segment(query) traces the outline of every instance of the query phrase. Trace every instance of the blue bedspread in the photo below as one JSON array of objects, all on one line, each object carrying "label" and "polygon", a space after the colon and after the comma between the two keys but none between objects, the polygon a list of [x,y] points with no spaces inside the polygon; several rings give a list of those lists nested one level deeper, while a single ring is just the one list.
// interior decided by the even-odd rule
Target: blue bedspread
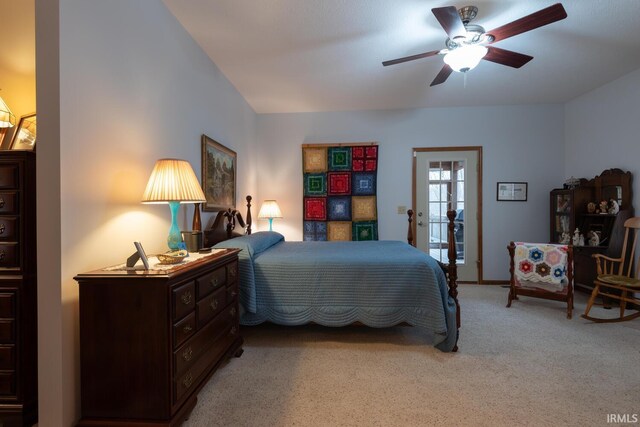
[{"label": "blue bedspread", "polygon": [[394,241],[354,242],[285,242],[281,234],[273,232],[260,232],[219,243],[216,247],[235,247],[243,249],[239,254],[240,286],[240,300],[244,309],[241,318],[241,324],[254,325],[267,321],[284,325],[298,325],[313,322],[327,326],[344,326],[357,321],[372,327],[388,327],[404,322],[423,328],[434,344],[443,351],[451,351],[456,341],[455,302],[449,297],[445,276],[434,259],[406,243]]}]

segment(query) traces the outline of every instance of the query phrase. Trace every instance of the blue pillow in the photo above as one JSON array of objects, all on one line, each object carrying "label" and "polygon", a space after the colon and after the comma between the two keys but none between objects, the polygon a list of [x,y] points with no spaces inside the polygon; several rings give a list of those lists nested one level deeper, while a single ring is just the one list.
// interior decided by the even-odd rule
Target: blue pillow
[{"label": "blue pillow", "polygon": [[263,252],[272,246],[284,240],[284,236],[279,233],[271,231],[266,231],[264,232],[259,232],[249,235],[245,235],[217,243],[214,247],[217,248],[238,248],[246,250],[246,251],[251,258]]}]

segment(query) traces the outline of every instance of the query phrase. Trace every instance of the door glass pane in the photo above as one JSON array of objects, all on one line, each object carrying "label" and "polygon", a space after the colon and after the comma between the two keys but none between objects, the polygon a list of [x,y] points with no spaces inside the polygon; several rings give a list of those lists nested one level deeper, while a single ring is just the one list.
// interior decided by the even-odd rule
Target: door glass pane
[{"label": "door glass pane", "polygon": [[452,209],[456,211],[454,234],[456,238],[457,263],[464,264],[465,253],[464,234],[464,219],[465,189],[464,180],[466,163],[462,160],[454,160],[452,161],[435,161],[429,162],[428,195],[428,208],[429,252],[432,257],[443,262],[448,262],[448,245],[447,241],[448,221],[446,214],[448,209]]}]

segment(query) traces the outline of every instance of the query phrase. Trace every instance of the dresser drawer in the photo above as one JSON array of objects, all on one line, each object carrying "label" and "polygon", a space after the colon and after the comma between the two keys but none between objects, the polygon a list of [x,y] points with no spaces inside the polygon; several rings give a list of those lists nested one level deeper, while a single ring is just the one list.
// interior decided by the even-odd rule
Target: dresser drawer
[{"label": "dresser drawer", "polygon": [[194,309],[195,305],[195,288],[193,282],[189,282],[188,284],[176,288],[172,290],[173,319],[175,320],[183,317]]},{"label": "dresser drawer", "polygon": [[198,329],[202,327],[225,308],[226,302],[226,287],[222,287],[209,296],[206,297],[199,301],[197,305],[197,321]]},{"label": "dresser drawer", "polygon": [[227,282],[230,283],[236,280],[238,275],[238,263],[239,262],[235,261],[233,262],[228,264],[227,267],[227,278],[228,278]]},{"label": "dresser drawer", "polygon": [[17,233],[18,235],[18,217],[4,216],[6,217],[0,217],[0,240],[7,241],[14,241],[18,240]]},{"label": "dresser drawer", "polygon": [[0,295],[0,318],[15,318],[15,308],[16,296],[14,292],[2,292]]},{"label": "dresser drawer", "polygon": [[226,274],[225,267],[221,267],[208,274],[205,275],[197,279],[196,280],[198,291],[198,297],[202,298],[210,293],[217,288],[224,285],[226,282]]},{"label": "dresser drawer", "polygon": [[10,189],[17,188],[19,180],[18,177],[18,173],[19,169],[17,164],[2,164],[0,167],[0,189]]},{"label": "dresser drawer", "polygon": [[15,346],[10,345],[8,346],[0,346],[0,370],[15,370]]},{"label": "dresser drawer", "polygon": [[188,338],[195,334],[196,330],[196,320],[195,313],[192,313],[185,318],[177,323],[173,326],[174,332],[174,348],[179,346]]},{"label": "dresser drawer", "polygon": [[235,325],[234,318],[238,316],[231,316],[231,311],[232,307],[228,307],[223,312],[216,316],[214,320],[209,323],[200,330],[180,348],[174,352],[174,373],[179,374],[187,368],[191,366],[209,346],[220,338],[230,327]]},{"label": "dresser drawer", "polygon": [[2,319],[0,322],[0,343],[15,343],[15,321],[12,319]]},{"label": "dresser drawer", "polygon": [[5,243],[0,245],[0,267],[9,268],[16,268],[20,266],[19,260],[18,243]]},{"label": "dresser drawer", "polygon": [[16,213],[18,205],[18,196],[16,192],[0,192],[0,214],[9,214]]},{"label": "dresser drawer", "polygon": [[234,335],[230,334],[231,327],[227,327],[224,331],[223,336],[206,350],[204,354],[188,369],[182,374],[178,376],[174,383],[174,402],[179,400],[188,392],[201,381],[201,377],[206,374],[225,353],[231,344],[235,339]]},{"label": "dresser drawer", "polygon": [[226,299],[227,297],[227,303],[231,302],[232,301],[237,300],[238,296],[238,287],[237,283],[234,283],[227,287],[227,294]]},{"label": "dresser drawer", "polygon": [[16,394],[16,381],[15,372],[2,372],[0,375],[0,396],[12,396]]}]

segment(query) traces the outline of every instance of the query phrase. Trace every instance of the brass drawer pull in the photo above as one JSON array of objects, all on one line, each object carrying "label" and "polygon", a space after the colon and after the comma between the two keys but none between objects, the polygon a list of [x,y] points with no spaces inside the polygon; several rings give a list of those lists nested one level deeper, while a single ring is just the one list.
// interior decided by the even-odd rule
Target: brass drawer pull
[{"label": "brass drawer pull", "polygon": [[233,335],[235,335],[237,332],[237,328],[234,326],[233,325],[230,331],[230,334]]},{"label": "brass drawer pull", "polygon": [[230,313],[231,317],[235,317],[236,312],[236,308],[234,306],[230,311]]},{"label": "brass drawer pull", "polygon": [[193,353],[191,347],[187,347],[183,352],[183,354],[182,355],[185,361],[190,361],[192,358]]},{"label": "brass drawer pull", "polygon": [[217,277],[214,277],[210,279],[209,284],[211,288],[215,287],[217,286],[219,282]]},{"label": "brass drawer pull", "polygon": [[193,383],[193,377],[191,373],[188,373],[186,377],[185,377],[183,381],[183,386],[184,384],[185,388],[189,388]]},{"label": "brass drawer pull", "polygon": [[183,327],[183,332],[186,334],[190,333],[193,329],[190,325],[187,325]]},{"label": "brass drawer pull", "polygon": [[231,297],[234,298],[237,296],[237,292],[234,290],[232,291],[231,292]]},{"label": "brass drawer pull", "polygon": [[5,228],[5,224],[3,223],[1,224],[0,225],[0,234],[4,234]]},{"label": "brass drawer pull", "polygon": [[218,302],[216,298],[213,298],[210,303],[210,307],[212,310],[216,310],[218,306]]},{"label": "brass drawer pull", "polygon": [[3,197],[0,197],[0,208],[3,208],[5,205],[5,201]]},{"label": "brass drawer pull", "polygon": [[0,250],[0,262],[3,262],[5,259],[6,254],[4,250]]},{"label": "brass drawer pull", "polygon": [[190,291],[186,291],[188,292],[183,293],[181,297],[181,300],[183,304],[188,305],[192,302],[192,295]]},{"label": "brass drawer pull", "polygon": [[231,266],[229,270],[229,274],[231,277],[235,277],[237,272],[236,268],[235,266]]}]

